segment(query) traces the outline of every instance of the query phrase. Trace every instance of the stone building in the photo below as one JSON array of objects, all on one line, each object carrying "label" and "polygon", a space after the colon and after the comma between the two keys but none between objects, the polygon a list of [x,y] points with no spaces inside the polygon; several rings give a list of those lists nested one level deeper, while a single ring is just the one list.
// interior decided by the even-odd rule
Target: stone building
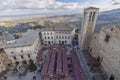
[{"label": "stone building", "polygon": [[4,71],[6,68],[1,59],[0,60],[0,73]]},{"label": "stone building", "polygon": [[56,25],[52,27],[47,27],[41,30],[41,32],[42,38],[44,42],[42,43],[47,44],[72,44],[72,40],[74,35],[74,30],[73,26],[65,24],[60,24]]},{"label": "stone building", "polygon": [[13,65],[12,64],[12,63],[8,56],[5,52],[4,49],[0,49],[0,58],[2,62],[5,66],[7,68]]},{"label": "stone building", "polygon": [[39,31],[29,30],[23,34],[21,38],[15,39],[15,41],[9,44],[1,46],[1,48],[3,48],[11,61],[12,61],[13,65],[23,64],[27,64],[31,58],[35,63],[37,60],[38,59],[36,59],[38,51],[41,49],[41,45],[39,35]]},{"label": "stone building", "polygon": [[8,44],[7,43],[5,36],[0,36],[0,45]]},{"label": "stone building", "polygon": [[[120,26],[115,26],[117,25],[111,26],[106,26],[102,28],[100,32],[94,32],[96,19],[98,14],[98,10],[100,9],[91,7],[84,10],[84,18],[82,27],[80,36],[81,36],[80,42],[81,50],[88,50],[89,53],[94,57],[98,59],[98,60],[101,64],[101,65],[108,76],[109,79],[112,80],[120,80],[120,64],[119,66],[120,62]],[[93,15],[91,18],[92,13]],[[93,18],[95,19],[92,19]]]},{"label": "stone building", "polygon": [[89,47],[91,36],[94,32],[96,21],[98,14],[99,8],[91,7],[87,8],[84,10],[84,17],[82,26],[81,31],[81,38],[80,42],[81,46],[82,49],[87,50]]},{"label": "stone building", "polygon": [[0,36],[0,46],[8,44],[14,41],[15,38],[14,37],[12,34],[8,34]]},{"label": "stone building", "polygon": [[114,76],[113,77],[116,79],[114,80],[119,80],[120,78],[120,65],[119,67],[120,61],[120,26],[106,26],[108,27],[103,27],[100,32],[99,34],[93,36],[97,38],[92,38],[91,44],[90,47],[92,56],[97,57],[99,57],[101,64],[108,75],[108,77]]}]

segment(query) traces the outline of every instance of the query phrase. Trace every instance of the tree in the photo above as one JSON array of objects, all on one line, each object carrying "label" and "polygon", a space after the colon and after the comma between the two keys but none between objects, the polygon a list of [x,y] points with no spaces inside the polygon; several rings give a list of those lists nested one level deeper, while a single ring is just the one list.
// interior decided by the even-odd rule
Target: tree
[{"label": "tree", "polygon": [[31,60],[30,58],[28,67],[31,72],[36,71],[37,67],[34,63],[33,60]]}]

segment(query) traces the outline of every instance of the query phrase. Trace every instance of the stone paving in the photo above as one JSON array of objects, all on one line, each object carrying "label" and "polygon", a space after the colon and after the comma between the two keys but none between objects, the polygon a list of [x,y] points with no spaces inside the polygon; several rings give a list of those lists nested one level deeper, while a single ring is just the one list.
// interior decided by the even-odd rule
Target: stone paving
[{"label": "stone paving", "polygon": [[[27,72],[26,76],[19,76],[19,72],[18,72],[15,74],[11,74],[11,70],[10,72],[7,73],[9,74],[4,75],[8,78],[4,79],[4,78],[3,76],[2,80],[37,80],[40,78],[40,71],[39,73],[37,69],[35,72]],[[36,77],[36,79],[34,78],[32,77]]]},{"label": "stone paving", "polygon": [[[79,62],[82,64],[80,64],[83,69],[84,74],[85,72],[86,77],[88,77],[88,80],[108,80],[106,78],[106,76],[100,67],[95,70],[97,71],[90,71],[90,66],[88,64],[91,58],[92,58],[89,53],[85,52],[84,53],[80,51],[80,48],[78,47],[70,47],[72,48],[68,47],[67,46],[68,50],[68,54],[69,54],[71,49],[74,48],[76,48],[77,53],[79,60]],[[9,76],[8,75],[6,79],[2,79],[5,80],[39,80],[37,79],[40,78],[40,73],[38,73],[38,69],[36,72],[31,72],[27,71],[29,72],[25,75],[27,76],[21,76],[20,78],[18,73],[17,73],[13,75]],[[44,53],[45,56],[47,53],[47,49]],[[33,79],[33,77],[36,77],[36,79],[35,78]],[[93,78],[94,75],[94,79]],[[38,68],[39,70],[39,67]]]},{"label": "stone paving", "polygon": [[[92,72],[93,77],[94,75],[94,80],[107,80],[107,77],[101,66],[100,65],[97,67],[92,67],[92,70],[89,71]],[[91,68],[91,65],[89,65],[91,60],[92,60],[93,57],[86,51],[84,51],[83,54],[86,60],[88,66]]]}]

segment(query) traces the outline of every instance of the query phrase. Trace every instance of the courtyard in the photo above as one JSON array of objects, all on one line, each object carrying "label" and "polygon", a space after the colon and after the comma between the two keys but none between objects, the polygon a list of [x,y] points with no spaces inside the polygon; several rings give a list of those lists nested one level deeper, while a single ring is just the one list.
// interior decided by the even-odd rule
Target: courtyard
[{"label": "courtyard", "polygon": [[[75,47],[71,46],[60,45],[56,45],[52,46],[47,46],[41,49],[38,54],[37,58],[38,62],[36,62],[37,70],[33,71],[25,70],[25,75],[21,75],[19,70],[17,72],[13,74],[12,71],[10,71],[1,79],[3,80],[106,80],[105,75],[104,77],[104,72],[102,72],[100,68],[97,68],[96,71],[91,71],[91,69],[89,65],[88,66],[90,60],[88,60],[92,57],[86,53],[82,53],[79,48],[80,47],[74,46]],[[94,79],[93,78],[94,76]]]}]

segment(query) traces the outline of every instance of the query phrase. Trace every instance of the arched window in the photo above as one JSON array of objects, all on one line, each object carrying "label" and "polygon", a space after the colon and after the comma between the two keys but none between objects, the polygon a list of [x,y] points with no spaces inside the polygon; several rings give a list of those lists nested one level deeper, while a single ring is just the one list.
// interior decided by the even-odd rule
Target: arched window
[{"label": "arched window", "polygon": [[96,12],[93,12],[92,21],[94,21],[95,16]]},{"label": "arched window", "polygon": [[92,12],[90,12],[89,19],[90,22],[92,17]]}]

